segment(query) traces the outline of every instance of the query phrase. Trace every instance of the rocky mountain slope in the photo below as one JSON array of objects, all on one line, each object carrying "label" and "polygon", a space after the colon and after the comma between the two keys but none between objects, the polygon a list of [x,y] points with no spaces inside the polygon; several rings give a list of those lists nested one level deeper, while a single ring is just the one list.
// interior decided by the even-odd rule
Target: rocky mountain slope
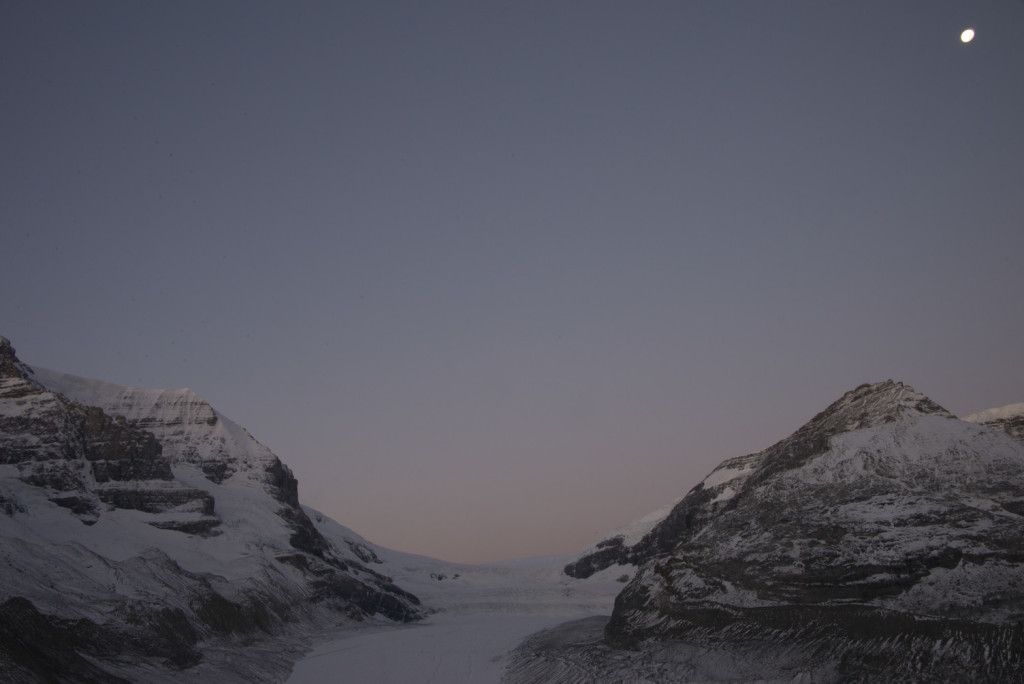
[{"label": "rocky mountain slope", "polygon": [[1002,431],[1019,441],[1024,442],[1024,403],[1016,403],[1010,405],[973,414],[964,417],[965,421],[972,422]]},{"label": "rocky mountain slope", "polygon": [[1012,438],[1012,420],[963,422],[906,385],[889,381],[860,387],[844,395],[794,434],[761,452],[723,462],[638,543],[611,545],[566,567],[567,574],[585,575],[609,561],[641,564],[638,573],[619,596],[604,634],[606,644],[577,652],[578,662],[594,668],[603,647],[639,649],[648,655],[643,661],[700,679],[759,677],[769,679],[947,681],[970,678],[986,681],[1018,681],[1024,654],[1024,445]]},{"label": "rocky mountain slope", "polygon": [[[571,577],[585,578],[596,572],[615,565],[637,566],[669,550],[675,538],[672,528],[678,525],[678,520],[692,513],[691,506],[679,507],[685,498],[692,505],[698,492],[713,492],[727,499],[759,463],[776,451],[792,447],[794,441],[815,434],[820,441],[843,429],[841,425],[827,424],[843,417],[839,407],[849,404],[853,412],[862,411],[856,420],[867,421],[872,410],[868,407],[856,408],[863,399],[859,394],[873,387],[899,393],[908,388],[900,383],[888,382],[875,385],[865,385],[849,393],[822,412],[795,434],[764,451],[728,459],[720,464],[685,497],[681,497],[641,518],[609,533],[602,539],[580,553],[578,558],[565,567],[565,573]],[[1004,432],[1018,441],[1024,441],[1024,402],[965,416],[964,420]],[[952,417],[948,412],[934,405],[942,414]],[[917,395],[930,404],[934,403],[922,395]]]},{"label": "rocky mountain slope", "polygon": [[22,365],[7,339],[0,338],[0,583],[0,679],[7,681],[99,681],[176,679],[257,681],[282,677],[290,663],[279,656],[237,658],[229,646],[254,645],[272,636],[295,635],[369,617],[406,622],[422,615],[418,598],[394,585],[371,547],[354,535],[335,533],[330,541],[322,535],[299,504],[296,479],[275,455],[189,390],[141,391]]}]

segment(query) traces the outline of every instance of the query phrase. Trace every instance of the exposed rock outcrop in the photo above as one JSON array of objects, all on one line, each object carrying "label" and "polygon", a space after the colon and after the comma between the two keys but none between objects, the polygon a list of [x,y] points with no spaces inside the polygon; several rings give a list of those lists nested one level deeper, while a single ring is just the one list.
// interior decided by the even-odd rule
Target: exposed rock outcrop
[{"label": "exposed rock outcrop", "polygon": [[213,497],[203,490],[188,486],[174,479],[169,461],[162,453],[162,446],[153,434],[131,425],[124,417],[107,415],[100,407],[84,405],[48,390],[32,378],[32,370],[19,362],[8,340],[0,339],[0,463],[15,466],[21,481],[47,490],[51,501],[72,511],[86,524],[93,524],[106,506],[163,515],[152,521],[164,527],[199,525],[209,530],[216,526]]},{"label": "exposed rock outcrop", "polygon": [[978,413],[969,415],[964,418],[965,421],[972,422],[1004,432],[1019,442],[1024,442],[1024,403],[1017,403],[1002,407],[988,410]]},{"label": "exposed rock outcrop", "polygon": [[294,548],[322,557],[328,547],[299,505],[298,484],[291,470],[270,450],[258,442],[243,428],[218,413],[200,396],[188,389],[152,390],[126,387],[38,368],[29,370],[34,380],[62,394],[99,407],[135,428],[155,435],[170,463],[181,469],[197,468],[208,481],[218,485],[234,484],[260,488],[279,503],[278,515],[291,527],[291,543]]}]

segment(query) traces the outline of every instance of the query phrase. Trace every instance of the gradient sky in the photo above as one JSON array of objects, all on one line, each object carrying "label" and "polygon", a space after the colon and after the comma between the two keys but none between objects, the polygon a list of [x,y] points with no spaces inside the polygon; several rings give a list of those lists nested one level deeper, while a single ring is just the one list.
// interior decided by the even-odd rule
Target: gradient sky
[{"label": "gradient sky", "polygon": [[[756,451],[786,436],[844,392],[870,380],[901,379],[959,415],[1024,399],[1024,4],[1018,0],[575,2],[2,2],[0,9],[0,329],[27,363],[133,386],[190,387],[274,450],[298,475],[301,500],[384,546],[459,562],[577,552],[606,533],[685,493],[724,458]],[[958,35],[970,25],[978,37],[965,46]]]}]

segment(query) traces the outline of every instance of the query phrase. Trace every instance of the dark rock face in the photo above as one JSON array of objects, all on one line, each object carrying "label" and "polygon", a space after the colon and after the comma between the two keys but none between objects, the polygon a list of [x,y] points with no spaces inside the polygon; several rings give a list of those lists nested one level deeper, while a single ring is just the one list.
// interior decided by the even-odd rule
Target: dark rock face
[{"label": "dark rock face", "polygon": [[[113,480],[173,480],[169,462],[162,456],[162,447],[152,434],[129,426],[124,418],[107,416],[99,407],[83,407],[84,415],[76,427],[83,437],[83,456],[93,464],[93,475],[97,482]],[[75,410],[76,418],[83,411]]]},{"label": "dark rock face", "polygon": [[1018,508],[1024,497],[1024,447],[1002,435],[959,420],[907,386],[890,382],[863,386],[849,393],[788,438],[762,452],[723,463],[636,546],[617,553],[647,561],[619,596],[605,633],[608,644],[618,648],[646,648],[651,642],[684,644],[755,660],[781,648],[802,653],[789,676],[825,666],[824,681],[867,678],[945,680],[976,676],[988,681],[1006,681],[1024,662],[1024,523]]},{"label": "dark rock face", "polygon": [[[209,482],[222,485],[235,481],[245,481],[265,491],[282,505],[278,514],[292,526],[292,544],[294,548],[320,555],[327,546],[300,506],[297,481],[289,468],[268,449],[254,440],[244,429],[221,416],[207,402],[190,390],[151,390],[128,388],[39,369],[26,369],[34,380],[74,398],[87,397],[107,414],[144,434],[153,434],[163,451],[170,475],[170,465],[195,465]],[[121,493],[113,492],[110,500],[142,510],[149,510],[149,502],[133,496],[127,500]],[[168,529],[198,529],[195,524],[187,522]],[[108,477],[107,471],[97,471],[99,477]]]},{"label": "dark rock face", "polygon": [[1024,415],[1020,415],[1000,422],[1000,428],[1009,435],[1018,441],[1024,442]]},{"label": "dark rock face", "polygon": [[[30,370],[18,361],[9,342],[0,337],[0,464],[18,465],[22,481],[49,491],[51,500],[77,514],[87,524],[93,524],[105,504],[117,508],[129,508],[154,513],[164,513],[176,509],[212,516],[214,501],[209,494],[174,480],[168,460],[163,456],[161,445],[153,434],[132,426],[123,417],[106,415],[100,408],[83,405],[48,391],[32,379]],[[211,518],[205,523],[211,528],[218,522]]]},{"label": "dark rock face", "polygon": [[638,563],[634,559],[640,557],[624,544],[624,539],[621,536],[599,542],[597,550],[578,559],[566,565],[563,572],[569,576],[584,579],[603,569],[619,564]]},{"label": "dark rock face", "polygon": [[292,508],[299,508],[298,483],[290,469],[277,459],[273,459],[267,466],[265,470],[267,477],[266,481],[274,496],[283,503]]},{"label": "dark rock face", "polygon": [[41,614],[29,600],[16,596],[0,605],[0,677],[7,682],[23,682],[54,681],[90,683],[110,682],[127,684],[127,680],[111,675],[83,656],[97,656],[115,650],[113,635],[102,634],[102,630],[89,620],[65,620]]},{"label": "dark rock face", "polygon": [[1019,442],[1024,442],[1024,403],[1021,403],[964,417],[966,421],[975,422],[988,428],[1000,430]]}]

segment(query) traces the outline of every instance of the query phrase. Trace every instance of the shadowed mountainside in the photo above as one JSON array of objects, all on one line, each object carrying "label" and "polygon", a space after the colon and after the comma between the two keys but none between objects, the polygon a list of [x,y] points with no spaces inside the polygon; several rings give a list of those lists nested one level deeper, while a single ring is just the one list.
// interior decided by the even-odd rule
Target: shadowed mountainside
[{"label": "shadowed mountainside", "polygon": [[[0,595],[0,677],[6,681],[54,680],[73,682],[155,679],[178,672],[192,680],[222,676],[206,668],[207,656],[227,644],[254,644],[268,638],[317,630],[378,616],[398,622],[421,617],[418,598],[394,585],[371,550],[360,539],[327,541],[299,505],[296,482],[290,471],[275,455],[189,390],[143,391],[32,368],[21,364],[8,340],[0,338]],[[277,678],[287,671],[288,660],[235,659],[224,670],[249,679]]]}]

